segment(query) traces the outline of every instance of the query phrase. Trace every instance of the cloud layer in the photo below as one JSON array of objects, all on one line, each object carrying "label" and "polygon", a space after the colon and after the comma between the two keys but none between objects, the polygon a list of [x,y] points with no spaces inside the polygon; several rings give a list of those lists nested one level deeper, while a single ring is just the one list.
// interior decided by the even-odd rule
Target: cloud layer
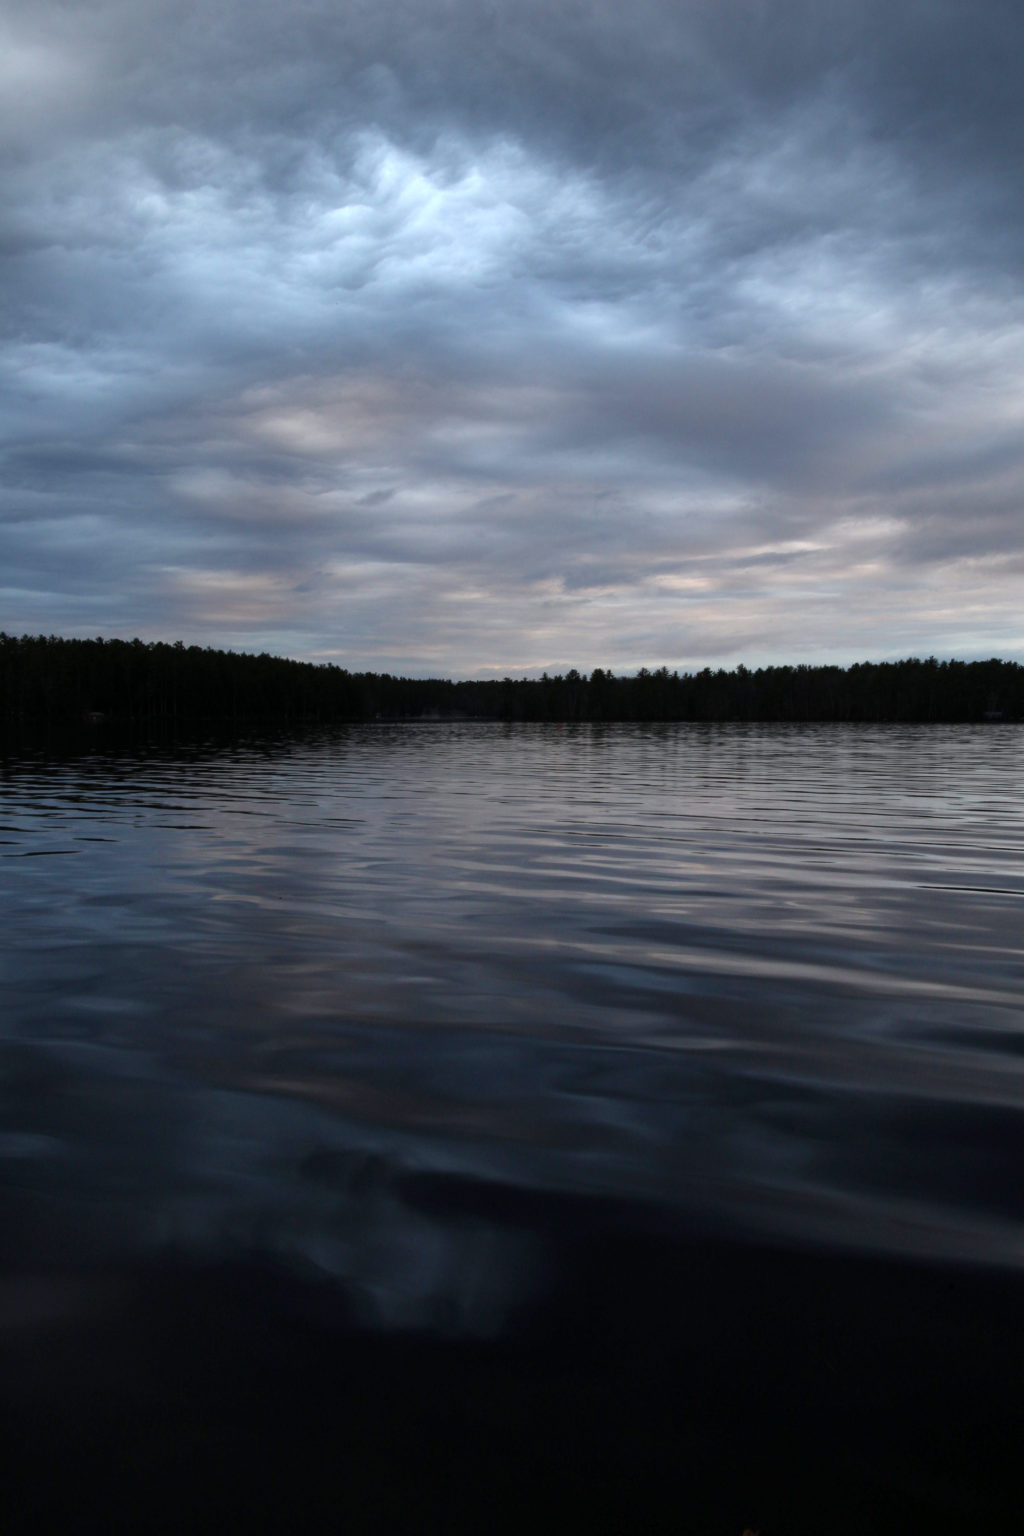
[{"label": "cloud layer", "polygon": [[287,8],[261,0],[86,0],[80,6],[8,0],[0,26],[0,473],[0,628],[176,638],[418,673],[834,659],[927,652],[1024,656],[1024,357],[1021,57],[1024,15],[1008,4],[928,1],[906,6],[729,0],[545,3],[535,0],[312,0]]}]

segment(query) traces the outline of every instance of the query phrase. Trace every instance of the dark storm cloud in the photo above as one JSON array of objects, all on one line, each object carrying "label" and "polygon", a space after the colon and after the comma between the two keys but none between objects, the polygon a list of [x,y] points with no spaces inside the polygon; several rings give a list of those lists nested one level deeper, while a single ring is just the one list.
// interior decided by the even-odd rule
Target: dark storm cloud
[{"label": "dark storm cloud", "polygon": [[9,0],[0,19],[0,469],[0,621],[4,628],[173,635],[421,670],[882,653],[912,649],[1022,651],[1016,592],[1022,555],[1021,110],[1016,76],[1024,17],[1009,5],[737,3],[542,4],[537,0],[191,5],[94,0],[74,8]]}]

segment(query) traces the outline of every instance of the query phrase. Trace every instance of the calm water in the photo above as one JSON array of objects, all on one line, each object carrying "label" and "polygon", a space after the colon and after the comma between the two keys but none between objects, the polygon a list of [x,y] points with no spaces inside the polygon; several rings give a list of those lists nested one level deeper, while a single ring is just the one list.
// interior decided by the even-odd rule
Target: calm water
[{"label": "calm water", "polygon": [[1024,1262],[1024,732],[1021,728],[529,727],[432,724],[357,727],[291,740],[129,747],[103,737],[65,755],[9,748],[0,773],[0,892],[3,1005],[0,1047],[1,1324],[29,1332],[102,1313],[118,1277],[164,1260],[212,1266],[258,1253],[305,1280],[338,1284],[360,1328],[494,1341],[550,1284],[551,1248],[515,1201],[653,1211],[666,1229],[837,1254],[994,1266],[1013,1276]]}]

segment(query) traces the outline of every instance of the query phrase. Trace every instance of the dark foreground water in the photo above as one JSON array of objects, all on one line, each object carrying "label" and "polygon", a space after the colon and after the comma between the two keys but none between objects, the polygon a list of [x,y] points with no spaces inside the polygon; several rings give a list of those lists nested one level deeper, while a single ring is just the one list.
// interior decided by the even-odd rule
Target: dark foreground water
[{"label": "dark foreground water", "polygon": [[0,1405],[2,1529],[467,1532],[565,1530],[826,1536],[877,1531],[1010,1531],[1019,1517],[1024,1408],[1024,739],[1021,728],[521,727],[444,725],[359,727],[297,739],[135,744],[111,739],[6,748],[0,767]]}]

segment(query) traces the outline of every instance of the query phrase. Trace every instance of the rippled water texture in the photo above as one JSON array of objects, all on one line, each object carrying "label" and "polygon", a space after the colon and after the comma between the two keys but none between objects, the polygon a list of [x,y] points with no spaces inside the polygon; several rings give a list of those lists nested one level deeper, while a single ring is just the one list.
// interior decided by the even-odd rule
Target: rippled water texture
[{"label": "rippled water texture", "polygon": [[262,1244],[345,1279],[375,1319],[402,1325],[443,1303],[460,1324],[487,1329],[531,1267],[512,1230],[432,1221],[428,1201],[401,1199],[402,1180],[456,1174],[534,1190],[615,1196],[774,1238],[1020,1265],[1022,1246],[1024,831],[1024,734],[1020,728],[528,727],[433,725],[356,727],[300,739],[133,749],[104,739],[64,757],[8,752],[0,780],[3,1030],[0,1046],[0,1173],[11,1215],[3,1239],[7,1269],[38,1272],[171,1246],[208,1252]]}]

